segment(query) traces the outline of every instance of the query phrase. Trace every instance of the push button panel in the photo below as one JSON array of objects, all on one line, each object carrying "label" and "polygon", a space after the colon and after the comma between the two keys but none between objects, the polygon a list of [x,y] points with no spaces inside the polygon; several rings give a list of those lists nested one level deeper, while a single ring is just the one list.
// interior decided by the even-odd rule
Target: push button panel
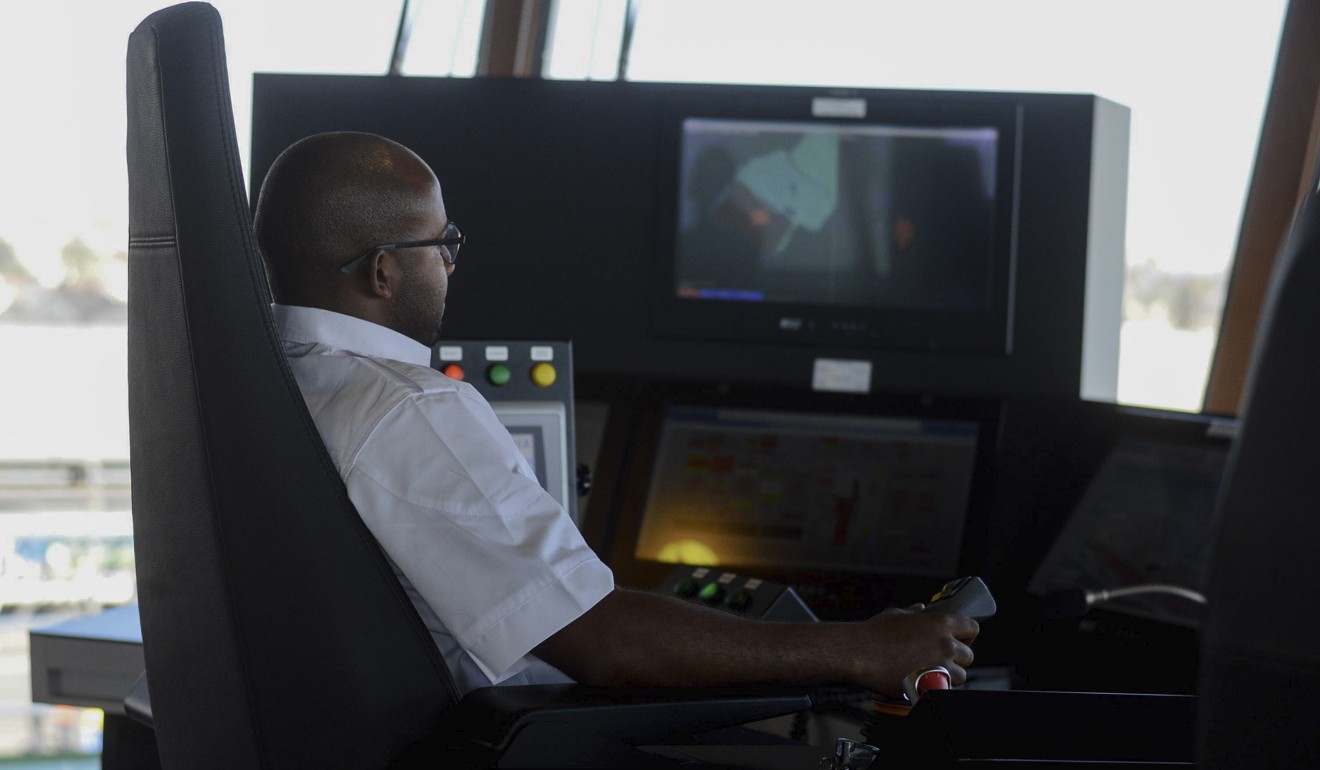
[{"label": "push button panel", "polygon": [[661,593],[735,614],[758,619],[784,621],[813,622],[818,619],[791,587],[778,583],[741,575],[714,567],[697,567],[677,564],[656,590]]},{"label": "push button panel", "polygon": [[444,340],[432,348],[432,366],[453,379],[468,382],[489,400],[539,401],[548,400],[569,401],[572,397],[572,358],[571,343],[563,341]]},{"label": "push button panel", "polygon": [[497,418],[509,432],[517,450],[523,454],[537,479],[576,523],[581,484],[576,459],[576,447],[571,342],[562,340],[533,341],[499,340],[444,340],[433,347],[431,365],[446,376],[475,388],[490,404]]}]

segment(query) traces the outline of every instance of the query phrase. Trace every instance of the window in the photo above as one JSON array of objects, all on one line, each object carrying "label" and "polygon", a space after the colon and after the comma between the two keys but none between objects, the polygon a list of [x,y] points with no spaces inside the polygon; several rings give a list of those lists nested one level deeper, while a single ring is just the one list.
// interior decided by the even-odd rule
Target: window
[{"label": "window", "polygon": [[406,75],[451,76],[473,76],[476,70],[478,48],[485,7],[485,0],[417,0],[410,5],[412,9],[411,28],[401,72]]},{"label": "window", "polygon": [[615,0],[555,0],[547,43],[544,72],[547,78],[568,79],[612,80],[617,77],[623,30],[627,11],[625,3]]},{"label": "window", "polygon": [[[0,4],[0,97],[5,117],[0,127],[0,339],[0,634],[0,756],[96,753],[100,744],[100,712],[29,703],[27,628],[52,623],[89,608],[132,600],[134,579],[129,506],[126,350],[127,185],[125,166],[125,56],[128,35],[146,15],[169,4],[160,0],[110,0],[76,4],[27,2]],[[380,74],[388,69],[402,2],[339,4],[329,13],[324,3],[307,0],[210,0],[222,16],[240,153],[248,159],[252,72],[259,70]],[[466,49],[475,61],[475,30],[464,27]],[[450,56],[462,68],[462,54]]]}]

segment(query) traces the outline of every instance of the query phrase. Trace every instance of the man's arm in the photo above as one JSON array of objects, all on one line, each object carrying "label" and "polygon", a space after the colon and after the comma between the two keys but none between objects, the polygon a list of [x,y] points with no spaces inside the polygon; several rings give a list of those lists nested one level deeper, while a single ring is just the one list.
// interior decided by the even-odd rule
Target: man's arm
[{"label": "man's arm", "polygon": [[969,645],[980,631],[977,622],[962,615],[889,610],[859,623],[778,623],[746,619],[665,596],[617,588],[591,609],[535,648],[535,654],[584,684],[611,686],[730,686],[775,683],[805,685],[849,683],[886,695],[900,695],[902,679],[913,671],[940,664],[949,670],[954,684],[964,681],[973,656]]}]

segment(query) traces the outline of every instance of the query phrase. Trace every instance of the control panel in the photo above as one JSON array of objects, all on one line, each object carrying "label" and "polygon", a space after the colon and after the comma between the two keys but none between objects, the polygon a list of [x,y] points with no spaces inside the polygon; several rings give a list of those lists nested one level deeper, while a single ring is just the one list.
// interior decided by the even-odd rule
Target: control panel
[{"label": "control panel", "polygon": [[676,565],[656,590],[661,593],[735,614],[762,620],[790,622],[815,622],[819,619],[791,587],[782,584],[721,570],[717,568],[686,565]]},{"label": "control panel", "polygon": [[570,341],[443,340],[432,348],[432,366],[450,378],[468,383],[484,396],[536,473],[539,481],[566,510],[574,521],[578,522],[577,469],[575,451],[572,352]]}]

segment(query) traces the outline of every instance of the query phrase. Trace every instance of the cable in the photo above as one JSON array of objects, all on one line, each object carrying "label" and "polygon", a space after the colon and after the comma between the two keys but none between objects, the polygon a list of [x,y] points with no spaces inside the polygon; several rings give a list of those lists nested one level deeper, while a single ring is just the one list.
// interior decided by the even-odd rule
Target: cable
[{"label": "cable", "polygon": [[1183,587],[1166,584],[1146,584],[1114,589],[1091,591],[1086,592],[1086,602],[1088,606],[1096,603],[1130,596],[1156,593],[1177,596],[1199,604],[1206,604],[1207,600],[1203,594]]},{"label": "cable", "polygon": [[1045,594],[1040,598],[1039,611],[1044,618],[1055,618],[1078,617],[1084,614],[1093,604],[1137,595],[1154,594],[1170,595],[1196,603],[1207,604],[1207,599],[1199,592],[1179,586],[1166,584],[1145,584],[1112,589],[1086,590],[1077,588],[1053,591]]}]

